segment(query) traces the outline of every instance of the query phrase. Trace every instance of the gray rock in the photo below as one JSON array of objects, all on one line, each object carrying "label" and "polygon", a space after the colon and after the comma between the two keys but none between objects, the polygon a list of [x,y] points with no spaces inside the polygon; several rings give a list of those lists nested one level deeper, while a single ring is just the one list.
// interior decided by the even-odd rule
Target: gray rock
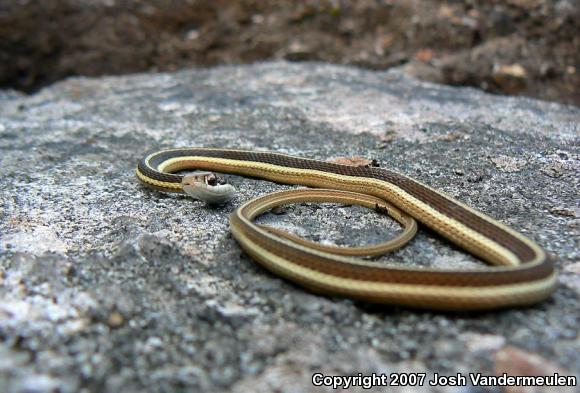
[{"label": "gray rock", "polygon": [[[507,345],[542,356],[571,373],[580,373],[578,327],[580,320],[579,222],[577,215],[558,213],[578,210],[580,109],[540,101],[487,95],[476,90],[445,87],[411,80],[398,71],[376,72],[319,64],[268,63],[255,65],[93,79],[72,78],[31,96],[0,92],[1,199],[0,242],[0,391],[206,391],[210,392],[325,391],[310,384],[313,372],[344,374],[410,371],[448,374],[475,372],[494,373],[494,352]],[[134,177],[135,162],[148,150],[175,146],[212,146],[272,150],[321,159],[360,156],[405,173],[454,196],[525,233],[558,257],[562,285],[551,299],[534,307],[481,314],[446,314],[372,305],[312,294],[266,272],[242,252],[228,231],[228,215],[244,200],[288,186],[232,176],[228,177],[240,191],[232,203],[217,209],[181,196],[158,193],[141,187]],[[373,243],[400,230],[391,220],[357,207],[299,205],[259,218],[319,241],[353,245]],[[385,262],[460,268],[470,267],[478,262],[423,228],[409,246],[380,260]]]}]

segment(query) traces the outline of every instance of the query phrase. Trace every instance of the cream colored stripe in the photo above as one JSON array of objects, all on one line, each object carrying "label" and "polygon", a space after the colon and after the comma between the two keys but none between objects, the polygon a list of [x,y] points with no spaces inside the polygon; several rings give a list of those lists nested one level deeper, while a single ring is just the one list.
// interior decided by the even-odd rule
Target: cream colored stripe
[{"label": "cream colored stripe", "polygon": [[[338,255],[320,250],[315,249],[299,244],[292,242],[291,240],[279,237],[271,233],[252,222],[250,216],[252,216],[253,211],[248,212],[248,218],[241,213],[247,205],[256,200],[251,200],[239,207],[234,214],[246,225],[251,227],[263,237],[268,238],[273,241],[281,243],[290,248],[298,249],[311,255],[323,258],[330,259],[339,263],[343,263],[374,268],[379,267],[387,268],[391,270],[431,272],[446,273],[455,273],[458,271],[452,269],[430,268],[421,266],[415,267],[411,266],[387,265],[381,262],[376,262],[348,256]],[[471,269],[467,271],[471,273],[486,272],[495,272],[502,273],[515,270],[528,269],[530,265],[526,265],[508,266],[486,266],[481,269]]]},{"label": "cream colored stripe", "polygon": [[556,272],[539,281],[488,287],[458,287],[406,284],[371,282],[340,277],[323,273],[300,266],[282,258],[257,245],[250,240],[238,228],[231,228],[236,238],[248,253],[259,260],[261,264],[287,278],[295,280],[304,285],[313,284],[318,287],[325,288],[333,293],[347,295],[354,295],[358,294],[364,297],[381,298],[398,302],[402,299],[410,300],[415,299],[416,303],[433,301],[440,302],[453,299],[463,305],[467,303],[488,304],[494,307],[515,304],[522,304],[522,299],[525,299],[531,303],[542,297],[553,288],[557,280]]},{"label": "cream colored stripe", "polygon": [[529,265],[538,263],[544,260],[546,256],[544,250],[531,240],[508,226],[500,222],[495,220],[481,212],[467,205],[445,192],[435,189],[408,176],[397,172],[397,174],[406,178],[432,191],[441,195],[484,220],[500,228],[526,244],[533,250],[536,255],[535,259]]},{"label": "cream colored stripe", "polygon": [[[168,159],[159,165],[158,170],[162,172],[166,167],[185,160],[200,164],[201,169],[208,169],[203,162],[229,168],[239,168],[248,172],[259,170],[263,172],[291,176],[299,176],[302,180],[295,183],[304,184],[310,179],[322,178],[353,186],[356,185],[359,192],[361,187],[367,188],[367,193],[376,195],[376,189],[386,190],[390,196],[389,201],[416,218],[432,223],[442,232],[460,242],[466,242],[485,253],[495,255],[497,259],[489,262],[510,266],[518,266],[520,262],[516,255],[497,243],[466,226],[444,215],[429,205],[409,194],[394,184],[374,179],[339,175],[334,173],[305,169],[297,169],[250,161],[233,160],[229,159],[193,156],[184,156]],[[489,221],[496,225],[495,221]],[[536,262],[542,261],[536,258]],[[406,208],[400,206],[404,204]],[[257,174],[263,176],[263,173]]]}]

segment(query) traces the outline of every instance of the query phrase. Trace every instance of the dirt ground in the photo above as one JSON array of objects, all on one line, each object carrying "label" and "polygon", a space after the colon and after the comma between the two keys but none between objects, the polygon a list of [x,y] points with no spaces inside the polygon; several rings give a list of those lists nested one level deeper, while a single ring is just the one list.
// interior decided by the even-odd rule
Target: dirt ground
[{"label": "dirt ground", "polygon": [[50,0],[39,2],[24,0],[0,0],[0,87],[17,89],[30,92],[71,75],[99,75],[161,70],[175,70],[183,67],[252,62],[270,59],[286,59],[292,61],[318,60],[377,69],[401,66],[408,72],[422,79],[448,84],[474,86],[495,93],[526,95],[580,106],[580,2],[573,0],[436,1],[418,0],[301,1],[247,0],[236,1],[154,0]]}]

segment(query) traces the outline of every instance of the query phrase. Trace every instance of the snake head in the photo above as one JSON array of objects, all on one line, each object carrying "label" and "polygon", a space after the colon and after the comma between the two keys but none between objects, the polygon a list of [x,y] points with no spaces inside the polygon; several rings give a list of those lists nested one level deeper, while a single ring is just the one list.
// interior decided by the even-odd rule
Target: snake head
[{"label": "snake head", "polygon": [[193,174],[185,175],[182,179],[182,188],[185,193],[195,198],[213,205],[218,204],[223,204],[229,201],[235,194],[235,189],[232,185],[228,184],[224,177],[223,177],[211,172],[198,172]]}]

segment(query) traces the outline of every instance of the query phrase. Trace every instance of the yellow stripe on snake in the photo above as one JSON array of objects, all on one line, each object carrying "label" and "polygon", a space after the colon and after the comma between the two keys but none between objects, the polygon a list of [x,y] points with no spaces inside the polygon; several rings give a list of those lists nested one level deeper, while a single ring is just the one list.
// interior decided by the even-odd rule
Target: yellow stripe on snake
[{"label": "yellow stripe on snake", "polygon": [[[185,192],[206,201],[223,202],[228,201],[232,188],[211,172],[184,176],[173,173],[182,170],[195,169],[255,177],[279,183],[301,185],[317,188],[285,191],[260,197],[243,204],[230,217],[231,231],[241,246],[253,259],[272,272],[318,293],[343,296],[379,303],[440,310],[482,310],[533,304],[548,298],[557,286],[557,274],[553,262],[537,244],[517,232],[445,194],[400,173],[381,168],[345,165],[269,152],[210,148],[179,148],[159,151],[149,154],[138,162],[136,176],[146,186],[168,192]],[[273,207],[298,202],[322,202],[353,203],[387,212],[406,228],[400,238],[374,247],[345,248],[322,246],[276,229],[253,223],[254,218]],[[416,229],[415,220],[492,266],[460,271],[430,268],[414,268],[387,265],[352,257],[356,255],[375,255],[400,247],[412,237]]]}]

